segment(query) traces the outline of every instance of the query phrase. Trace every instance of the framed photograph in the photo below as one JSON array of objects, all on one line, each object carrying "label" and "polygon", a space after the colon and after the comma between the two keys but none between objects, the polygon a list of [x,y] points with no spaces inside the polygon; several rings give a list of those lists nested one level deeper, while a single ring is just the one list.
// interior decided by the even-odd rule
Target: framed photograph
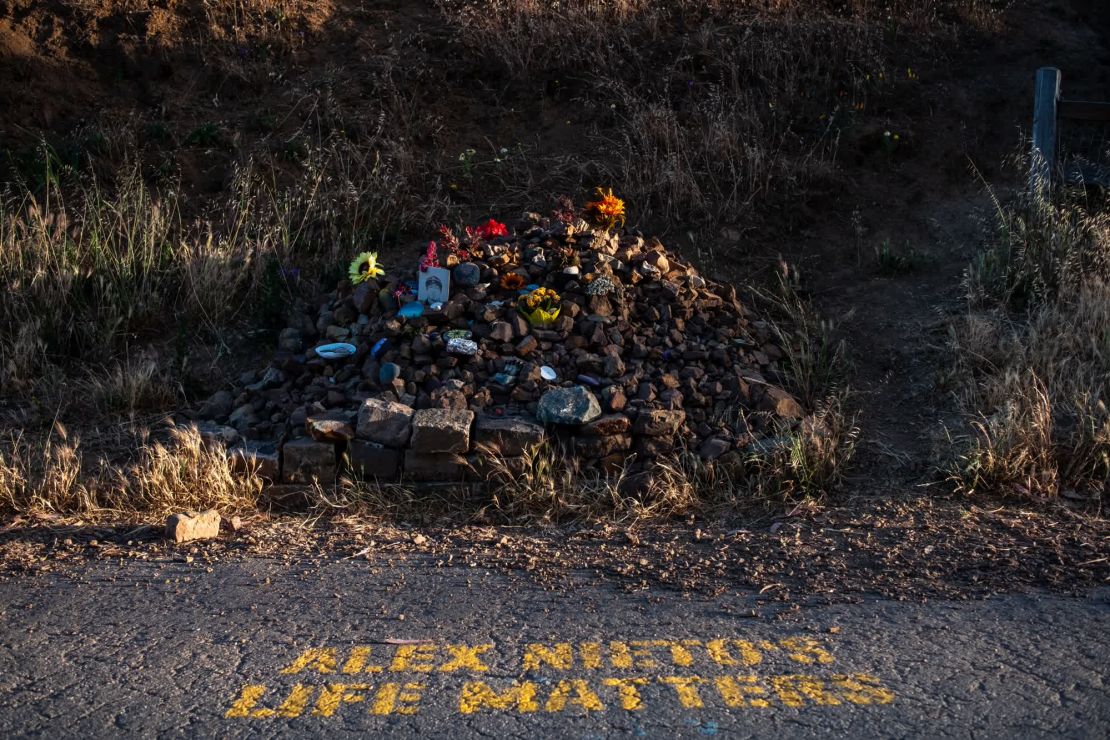
[{"label": "framed photograph", "polygon": [[417,296],[419,301],[428,305],[447,302],[449,295],[451,275],[450,270],[440,267],[429,267],[427,270],[419,273],[418,292]]}]

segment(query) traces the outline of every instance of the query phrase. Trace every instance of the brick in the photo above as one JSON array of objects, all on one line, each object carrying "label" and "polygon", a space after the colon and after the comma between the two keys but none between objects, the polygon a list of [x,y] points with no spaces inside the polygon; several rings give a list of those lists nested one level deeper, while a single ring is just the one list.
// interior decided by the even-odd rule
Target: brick
[{"label": "brick", "polygon": [[333,484],[337,474],[336,453],[334,445],[324,442],[318,442],[309,438],[299,438],[285,443],[283,450],[283,481],[289,483],[310,483],[317,481],[322,484]]},{"label": "brick", "polygon": [[177,543],[216,538],[219,532],[221,518],[218,512],[212,509],[201,512],[191,511],[173,514],[166,521],[166,535]]},{"label": "brick", "polygon": [[505,457],[515,457],[521,455],[527,450],[543,441],[545,432],[541,425],[521,417],[499,417],[482,415],[477,418],[474,429],[473,441],[475,449],[480,449],[494,455]]},{"label": "brick", "polygon": [[421,454],[446,453],[466,453],[470,446],[470,430],[475,414],[469,410],[439,409],[423,409],[416,412],[413,418],[410,445],[412,449]]},{"label": "brick", "polygon": [[395,481],[399,476],[402,452],[377,443],[359,440],[351,441],[348,451],[348,458],[351,469],[355,476],[362,480]]},{"label": "brick", "polygon": [[468,477],[469,467],[465,458],[455,453],[422,453],[411,449],[405,452],[404,463],[404,478],[416,481],[435,481],[450,482],[463,481]]},{"label": "brick", "polygon": [[253,471],[260,478],[270,483],[277,483],[280,479],[280,457],[276,445],[246,441],[241,444],[228,450],[229,466],[233,472],[242,475],[246,475]]},{"label": "brick", "polygon": [[359,411],[356,434],[360,438],[394,448],[404,448],[408,442],[411,434],[414,411],[411,407],[400,403],[374,398],[369,398],[364,401]]}]

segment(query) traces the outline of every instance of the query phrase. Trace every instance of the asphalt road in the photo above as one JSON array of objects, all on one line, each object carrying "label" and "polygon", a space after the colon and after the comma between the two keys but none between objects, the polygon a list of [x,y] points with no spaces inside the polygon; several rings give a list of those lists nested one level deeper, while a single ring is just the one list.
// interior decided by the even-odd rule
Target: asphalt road
[{"label": "asphalt road", "polygon": [[399,736],[592,737],[627,735],[638,737],[1106,737],[1109,731],[1110,590],[1083,599],[1018,594],[978,601],[910,603],[875,600],[804,608],[787,614],[750,596],[696,597],[670,592],[628,593],[584,576],[555,591],[479,567],[439,568],[418,560],[381,569],[356,560],[293,564],[258,559],[215,563],[154,562],[94,563],[77,574],[16,578],[0,583],[0,693],[0,737],[299,736],[345,737],[388,732]]}]

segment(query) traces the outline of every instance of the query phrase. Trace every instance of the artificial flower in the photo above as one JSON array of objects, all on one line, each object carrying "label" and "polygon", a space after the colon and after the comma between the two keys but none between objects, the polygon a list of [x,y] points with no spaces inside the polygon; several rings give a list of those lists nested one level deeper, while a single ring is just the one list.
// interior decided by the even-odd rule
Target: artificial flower
[{"label": "artificial flower", "polygon": [[595,190],[599,200],[588,202],[585,207],[586,213],[591,216],[596,224],[610,230],[618,225],[624,226],[625,220],[625,210],[624,201],[613,194],[612,189],[603,189],[599,187]]},{"label": "artificial flower", "polygon": [[425,255],[420,259],[419,268],[421,272],[426,272],[431,267],[439,267],[440,265],[438,258],[436,242],[433,240],[428,242]]},{"label": "artificial flower", "polygon": [[554,290],[542,287],[534,290],[525,296],[518,303],[518,310],[533,326],[549,326],[559,317],[561,309],[561,298]]},{"label": "artificial flower", "polygon": [[569,196],[563,195],[556,198],[555,207],[552,214],[555,219],[563,223],[569,224],[575,220],[575,210],[573,202]]},{"label": "artificial flower", "polygon": [[518,273],[511,272],[504,275],[500,278],[500,285],[503,289],[512,291],[519,290],[525,286],[525,278]]},{"label": "artificial flower", "polygon": [[351,263],[349,267],[349,277],[352,284],[360,284],[372,278],[377,278],[385,273],[378,263],[378,256],[376,252],[362,252]]},{"label": "artificial flower", "polygon": [[474,232],[480,239],[488,240],[499,237],[504,237],[509,235],[506,225],[491,218],[485,223],[478,226]]}]

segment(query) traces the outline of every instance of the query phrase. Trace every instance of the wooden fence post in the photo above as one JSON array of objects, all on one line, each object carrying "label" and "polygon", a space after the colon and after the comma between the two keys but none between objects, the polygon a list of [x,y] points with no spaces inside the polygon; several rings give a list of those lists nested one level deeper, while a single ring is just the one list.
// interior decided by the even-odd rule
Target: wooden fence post
[{"label": "wooden fence post", "polygon": [[1056,158],[1057,136],[1057,108],[1060,96],[1061,74],[1057,68],[1043,67],[1036,72],[1034,116],[1033,120],[1030,183],[1032,194],[1039,199],[1048,198],[1057,165]]}]

